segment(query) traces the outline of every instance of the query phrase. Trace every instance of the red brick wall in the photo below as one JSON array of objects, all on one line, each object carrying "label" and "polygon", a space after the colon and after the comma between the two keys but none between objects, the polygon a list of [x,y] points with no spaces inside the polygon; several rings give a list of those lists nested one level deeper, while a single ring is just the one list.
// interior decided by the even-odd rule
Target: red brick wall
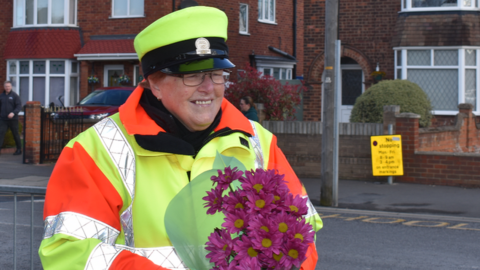
[{"label": "red brick wall", "polygon": [[0,75],[1,87],[0,92],[3,92],[3,82],[8,79],[6,76],[6,62],[3,57],[5,46],[9,31],[12,26],[13,20],[13,1],[3,1],[0,11],[0,59],[2,60],[0,63]]},{"label": "red brick wall", "polygon": [[[391,42],[395,34],[395,26],[401,2],[397,0],[365,0],[361,1],[339,1],[339,38],[344,46],[342,57],[346,56],[352,58],[360,64],[365,74],[366,89],[371,85],[372,81],[369,75],[375,68],[378,61],[381,70],[386,72],[386,79],[394,79],[394,57]],[[306,77],[306,82],[312,87],[304,96],[304,121],[321,121],[321,75],[323,71],[323,53],[325,41],[324,37],[325,19],[325,0],[305,0],[305,46],[305,62],[304,66]]]}]

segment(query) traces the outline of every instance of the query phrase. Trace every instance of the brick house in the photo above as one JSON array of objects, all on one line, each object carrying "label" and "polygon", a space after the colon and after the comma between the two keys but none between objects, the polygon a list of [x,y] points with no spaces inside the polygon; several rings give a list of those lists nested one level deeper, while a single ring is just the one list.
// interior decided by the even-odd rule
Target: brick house
[{"label": "brick house", "polygon": [[[270,74],[280,79],[293,79],[298,74],[303,74],[303,0],[291,2],[270,0],[250,0],[230,1],[208,0],[181,0],[164,1],[142,0],[111,0],[107,1],[87,0],[13,0],[3,5],[0,14],[0,54],[4,61],[0,62],[0,74],[5,74],[3,78],[12,81],[14,89],[21,97],[24,104],[28,101],[39,101],[44,106],[49,106],[52,102],[56,105],[61,105],[57,97],[62,96],[65,106],[73,105],[93,90],[100,87],[118,85],[117,76],[125,74],[132,79],[134,86],[142,79],[142,72],[133,45],[134,36],[155,20],[177,9],[197,4],[216,7],[224,11],[229,18],[228,41],[231,61],[237,65],[233,77],[248,62],[266,74]],[[98,76],[100,83],[92,85],[87,84],[90,75]]]},{"label": "brick house", "polygon": [[[473,114],[480,114],[479,86],[480,71],[479,67],[480,31],[479,2],[470,0],[363,0],[361,1],[339,1],[338,36],[342,44],[341,73],[342,77],[341,122],[348,122],[350,112],[356,98],[375,82],[370,74],[377,69],[386,73],[386,79],[406,79],[416,83],[426,92],[432,103],[436,121],[450,122],[458,112],[457,106],[461,103],[473,103]],[[304,61],[305,79],[310,89],[305,95],[304,104],[304,121],[319,121],[321,117],[321,102],[324,42],[325,0],[305,0]]]}]

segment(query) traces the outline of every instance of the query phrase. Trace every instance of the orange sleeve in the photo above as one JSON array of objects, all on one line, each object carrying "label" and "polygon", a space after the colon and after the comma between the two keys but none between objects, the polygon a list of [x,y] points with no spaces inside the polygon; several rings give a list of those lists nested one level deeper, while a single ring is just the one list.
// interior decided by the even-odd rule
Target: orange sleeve
[{"label": "orange sleeve", "polygon": [[[277,138],[273,135],[272,141],[270,147],[268,169],[273,169],[278,170],[278,174],[284,174],[286,181],[291,193],[295,195],[307,195],[305,190],[301,182],[297,176],[288,162],[284,154],[277,145]],[[301,266],[301,270],[314,270],[318,259],[317,251],[314,243],[310,243],[306,255],[307,259],[303,262]]]}]

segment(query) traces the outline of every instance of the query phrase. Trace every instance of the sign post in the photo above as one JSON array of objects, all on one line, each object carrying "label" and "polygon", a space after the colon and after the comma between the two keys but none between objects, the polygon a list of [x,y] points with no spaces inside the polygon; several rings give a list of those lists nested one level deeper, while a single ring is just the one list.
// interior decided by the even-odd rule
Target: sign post
[{"label": "sign post", "polygon": [[372,164],[373,176],[386,176],[403,175],[403,163],[402,150],[401,135],[384,135],[382,136],[371,136],[371,144]]}]

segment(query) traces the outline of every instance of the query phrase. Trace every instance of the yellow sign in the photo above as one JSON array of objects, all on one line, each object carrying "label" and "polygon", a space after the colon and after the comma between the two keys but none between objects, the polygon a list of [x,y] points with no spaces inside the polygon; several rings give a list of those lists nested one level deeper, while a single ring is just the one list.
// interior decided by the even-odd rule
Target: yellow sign
[{"label": "yellow sign", "polygon": [[401,135],[385,135],[383,136],[371,136],[371,146],[372,162],[373,176],[386,176],[403,175],[403,163],[402,152]]}]

